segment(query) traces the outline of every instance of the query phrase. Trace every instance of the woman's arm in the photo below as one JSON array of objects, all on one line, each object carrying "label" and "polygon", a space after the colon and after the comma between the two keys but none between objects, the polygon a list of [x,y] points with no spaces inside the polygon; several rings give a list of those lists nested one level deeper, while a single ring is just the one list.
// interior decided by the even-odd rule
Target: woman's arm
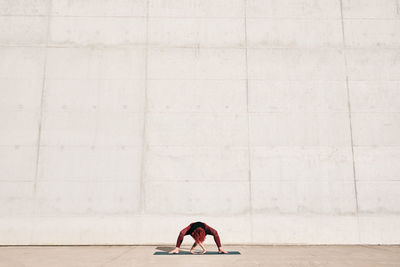
[{"label": "woman's arm", "polygon": [[190,225],[180,231],[178,238],[177,237],[176,247],[179,248],[182,242],[184,237],[190,228]]},{"label": "woman's arm", "polygon": [[218,248],[222,247],[221,246],[220,238],[218,234],[217,230],[216,230],[213,228],[209,226],[208,225],[208,229],[211,234],[212,236],[213,234],[214,240]]},{"label": "woman's arm", "polygon": [[169,252],[170,253],[178,253],[179,251],[179,249],[184,237],[189,229],[190,229],[190,225],[180,231],[179,236],[178,236],[175,249]]},{"label": "woman's arm", "polygon": [[218,234],[217,230],[216,230],[213,228],[207,225],[208,230],[214,238],[214,240],[217,246],[220,253],[227,253],[227,252],[223,250],[221,245],[220,238]]}]

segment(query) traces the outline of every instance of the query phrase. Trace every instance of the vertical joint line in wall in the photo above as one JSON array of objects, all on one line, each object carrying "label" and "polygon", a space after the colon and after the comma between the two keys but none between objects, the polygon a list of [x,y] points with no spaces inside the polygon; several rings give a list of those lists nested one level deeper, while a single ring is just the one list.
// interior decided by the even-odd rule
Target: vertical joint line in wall
[{"label": "vertical joint line in wall", "polygon": [[247,0],[244,0],[244,25],[245,57],[246,85],[245,83],[246,91],[246,102],[247,124],[247,136],[248,158],[248,175],[249,197],[249,203],[250,225],[250,234],[251,242],[253,242],[253,222],[252,218],[253,214],[252,197],[252,190],[251,167],[251,161],[250,138],[250,129],[249,102],[249,88],[248,65],[248,53],[247,30]]},{"label": "vertical joint line in wall", "polygon": [[246,103],[247,123],[247,137],[248,157],[248,172],[249,192],[249,203],[250,211],[252,210],[251,191],[251,172],[250,165],[250,140],[249,110],[249,105],[248,74],[248,66],[247,35],[247,11],[246,13],[247,5],[247,0],[244,0],[244,26],[245,46],[245,69],[246,81],[245,79],[246,85],[245,83],[246,91]]},{"label": "vertical joint line in wall", "polygon": [[346,74],[347,76],[347,62],[345,54],[346,41],[345,38],[344,24],[343,9],[343,0],[339,0],[340,6],[341,25],[342,31],[342,42],[344,57],[345,62]]},{"label": "vertical joint line in wall", "polygon": [[354,153],[354,144],[353,139],[352,122],[351,109],[351,105],[349,89],[348,79],[346,76],[346,86],[348,105],[349,118],[350,134],[352,158],[353,175],[354,189],[355,198],[356,210],[357,215],[359,210],[358,199],[357,185],[356,174],[355,166]]},{"label": "vertical joint line in wall", "polygon": [[40,152],[41,144],[42,126],[43,110],[43,106],[45,94],[46,79],[47,57],[47,53],[50,30],[51,5],[51,1],[50,0],[47,9],[47,20],[46,39],[44,49],[44,59],[43,66],[42,83],[40,101],[39,115],[38,124],[38,134],[37,139],[36,158],[34,178],[33,191],[33,197],[36,198],[37,186],[39,171]]},{"label": "vertical joint line in wall", "polygon": [[142,147],[141,163],[140,180],[140,191],[139,193],[140,197],[139,202],[140,200],[140,212],[144,214],[146,205],[145,200],[145,168],[147,152],[147,141],[146,137],[147,123],[147,99],[148,77],[148,67],[149,33],[149,4],[150,0],[146,0],[146,31],[145,50],[144,83],[144,103],[143,112]]},{"label": "vertical joint line in wall", "polygon": [[351,104],[349,88],[348,77],[346,77],[346,83],[347,99],[348,103],[349,121],[350,134],[351,146],[352,160],[353,180],[354,193],[355,197],[356,215],[358,229],[357,231],[358,237],[358,241],[361,242],[361,238],[360,229],[359,224],[360,226],[359,217],[359,209],[358,196],[357,183],[355,166],[354,153],[354,145],[353,138],[352,123],[351,108]]},{"label": "vertical joint line in wall", "polygon": [[[36,151],[36,156],[35,169],[33,187],[33,215],[36,216],[37,212],[37,187],[39,172],[40,153],[41,143],[42,128],[43,112],[44,99],[45,95],[46,77],[48,47],[50,30],[51,15],[52,3],[50,0],[47,7],[47,22],[46,37],[44,49],[44,59],[43,66],[42,83],[40,101],[39,115],[38,122],[37,144]],[[35,225],[32,226],[30,233],[30,242],[32,243],[34,232]]]},{"label": "vertical joint line in wall", "polygon": [[344,26],[343,5],[343,0],[339,0],[340,4],[341,23],[342,31],[343,53],[345,67],[346,77],[346,85],[347,101],[349,117],[349,121],[350,139],[351,143],[352,161],[353,176],[354,190],[355,198],[356,214],[358,215],[359,210],[358,195],[357,188],[356,171],[355,169],[354,150],[353,134],[352,127],[352,119],[351,112],[352,114],[351,107],[350,94],[348,78],[347,73],[348,66],[347,62],[346,49],[346,43]]}]

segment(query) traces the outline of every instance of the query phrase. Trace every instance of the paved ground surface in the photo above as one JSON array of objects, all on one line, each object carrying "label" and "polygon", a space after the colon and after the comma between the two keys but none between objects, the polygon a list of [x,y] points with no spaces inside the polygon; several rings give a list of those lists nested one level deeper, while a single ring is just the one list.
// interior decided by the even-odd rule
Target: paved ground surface
[{"label": "paved ground surface", "polygon": [[[400,246],[224,246],[226,250],[239,250],[242,255],[178,255],[156,256],[152,254],[157,251],[167,251],[173,248],[168,246],[34,246],[28,247],[18,246],[16,247],[0,247],[0,266],[38,266],[42,267],[83,266],[189,266],[274,266],[358,266],[362,267],[375,266],[400,266]],[[183,245],[181,249],[188,249]],[[209,246],[210,251],[215,249]]]}]

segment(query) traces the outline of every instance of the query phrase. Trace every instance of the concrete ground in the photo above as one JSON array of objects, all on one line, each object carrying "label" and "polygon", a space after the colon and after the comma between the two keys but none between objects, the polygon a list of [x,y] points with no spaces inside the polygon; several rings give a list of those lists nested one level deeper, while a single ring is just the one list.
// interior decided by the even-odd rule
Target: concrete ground
[{"label": "concrete ground", "polygon": [[[83,266],[87,267],[92,266],[197,266],[285,266],[342,266],[358,266],[363,267],[374,266],[400,266],[400,246],[336,246],[225,246],[225,250],[239,250],[242,255],[176,255],[156,256],[152,254],[157,251],[167,251],[173,248],[172,246],[14,246],[0,247],[0,267],[28,266],[53,267],[71,266],[76,267]],[[210,252],[216,248],[208,247]],[[182,246],[183,251],[189,247]]]}]

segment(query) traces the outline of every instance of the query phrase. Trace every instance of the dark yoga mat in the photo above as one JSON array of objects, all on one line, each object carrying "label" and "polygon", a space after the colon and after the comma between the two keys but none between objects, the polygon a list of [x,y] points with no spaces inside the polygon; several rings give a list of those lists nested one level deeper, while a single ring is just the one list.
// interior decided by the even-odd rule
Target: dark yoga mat
[{"label": "dark yoga mat", "polygon": [[190,252],[186,251],[181,251],[177,254],[170,254],[167,252],[156,252],[152,255],[238,255],[241,253],[238,251],[228,251],[228,253],[219,253],[216,251],[208,251],[204,254],[191,254]]}]

